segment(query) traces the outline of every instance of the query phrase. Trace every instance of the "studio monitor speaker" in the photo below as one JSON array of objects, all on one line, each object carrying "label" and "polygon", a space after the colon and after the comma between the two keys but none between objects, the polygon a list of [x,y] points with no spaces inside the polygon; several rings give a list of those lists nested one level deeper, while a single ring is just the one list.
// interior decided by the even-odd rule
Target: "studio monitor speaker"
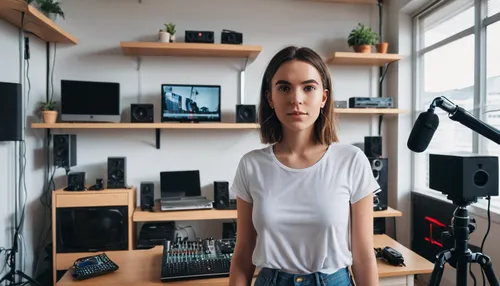
[{"label": "studio monitor speaker", "polygon": [[1,99],[0,108],[0,141],[22,141],[22,88],[21,84],[15,83],[0,82],[0,101]]},{"label": "studio monitor speaker", "polygon": [[382,137],[380,136],[367,136],[365,137],[364,138],[364,151],[366,156],[370,158],[377,158],[382,156]]},{"label": "studio monitor speaker", "polygon": [[131,104],[131,123],[153,123],[154,121],[154,105],[152,104]]},{"label": "studio monitor speaker", "polygon": [[141,182],[140,193],[140,202],[141,210],[153,210],[154,204],[154,183],[152,182]]},{"label": "studio monitor speaker", "polygon": [[108,157],[108,164],[107,169],[108,173],[107,186],[108,189],[122,189],[126,188],[126,157]]},{"label": "studio monitor speaker", "polygon": [[55,167],[65,168],[69,168],[77,165],[77,151],[76,134],[53,134],[53,163]]},{"label": "studio monitor speaker", "polygon": [[229,195],[229,183],[225,181],[214,181],[214,208],[217,209],[229,209],[230,202]]},{"label": "studio monitor speaker", "polygon": [[256,106],[254,105],[247,105],[239,104],[237,105],[236,106],[236,123],[256,123],[257,121],[257,117]]}]

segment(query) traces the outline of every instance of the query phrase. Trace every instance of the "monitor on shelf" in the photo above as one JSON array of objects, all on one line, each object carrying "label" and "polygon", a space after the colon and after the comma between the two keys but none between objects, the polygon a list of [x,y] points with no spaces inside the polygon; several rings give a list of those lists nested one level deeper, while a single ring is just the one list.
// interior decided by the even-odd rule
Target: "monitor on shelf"
[{"label": "monitor on shelf", "polygon": [[120,107],[120,83],[111,82],[78,81],[76,80],[61,80],[61,121],[98,122],[121,122]]},{"label": "monitor on shelf", "polygon": [[198,85],[176,84],[162,84],[161,89],[161,122],[221,122],[221,116],[220,103],[221,99],[221,86],[217,85]]}]

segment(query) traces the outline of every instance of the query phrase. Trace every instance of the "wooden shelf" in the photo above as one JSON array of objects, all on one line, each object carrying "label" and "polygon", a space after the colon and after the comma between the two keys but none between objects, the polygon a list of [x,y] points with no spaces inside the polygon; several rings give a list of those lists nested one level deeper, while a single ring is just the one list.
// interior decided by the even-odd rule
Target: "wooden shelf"
[{"label": "wooden shelf", "polygon": [[215,57],[238,58],[256,58],[263,48],[259,46],[239,45],[225,44],[187,43],[172,43],[150,42],[121,42],[120,45],[122,50],[125,55],[136,56],[180,56],[203,57]]},{"label": "wooden shelf", "polygon": [[381,66],[396,61],[400,60],[403,58],[401,55],[395,54],[368,53],[342,52],[334,52],[326,61],[327,64],[340,65],[360,65],[377,66]]},{"label": "wooden shelf", "polygon": [[374,211],[374,218],[380,218],[387,217],[385,218],[392,217],[400,217],[402,216],[402,212],[399,211],[389,207],[388,208],[387,210],[379,211]]},{"label": "wooden shelf", "polygon": [[260,125],[249,123],[56,123],[52,124],[40,123],[33,123],[31,128],[38,129],[258,129]]},{"label": "wooden shelf", "polygon": [[32,33],[41,39],[48,42],[68,44],[77,44],[78,40],[74,37],[65,31],[33,6],[29,5],[23,0],[0,0],[0,17],[10,23],[20,28],[22,27],[21,18],[22,12],[25,12],[24,21],[24,30]]},{"label": "wooden shelf", "polygon": [[[237,219],[237,210],[218,210],[214,209],[198,210],[169,211],[161,211],[159,203],[155,203],[154,212],[146,211],[142,211],[140,207],[137,207],[133,215],[133,222],[138,222],[170,221],[179,221],[202,220],[212,220],[233,219]],[[398,217],[402,216],[402,212],[391,208],[386,209],[388,210],[373,212],[374,218],[391,217]]]},{"label": "wooden shelf", "polygon": [[335,107],[334,112],[340,114],[379,114],[394,115],[406,113],[408,111],[394,108],[336,108]]}]

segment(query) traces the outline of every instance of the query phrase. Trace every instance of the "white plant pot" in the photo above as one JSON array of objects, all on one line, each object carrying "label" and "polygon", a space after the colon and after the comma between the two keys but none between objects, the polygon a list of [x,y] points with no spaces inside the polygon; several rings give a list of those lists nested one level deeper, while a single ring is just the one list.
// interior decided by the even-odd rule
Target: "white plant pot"
[{"label": "white plant pot", "polygon": [[159,42],[161,42],[168,43],[170,40],[170,34],[166,32],[159,32]]}]

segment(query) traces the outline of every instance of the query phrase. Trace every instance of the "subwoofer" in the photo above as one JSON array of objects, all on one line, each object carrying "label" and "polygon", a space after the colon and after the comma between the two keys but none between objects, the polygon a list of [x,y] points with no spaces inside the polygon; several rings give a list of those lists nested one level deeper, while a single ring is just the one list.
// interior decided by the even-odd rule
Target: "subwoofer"
[{"label": "subwoofer", "polygon": [[21,84],[15,83],[0,82],[0,96],[1,100],[0,109],[0,141],[22,141],[22,88]]},{"label": "subwoofer", "polygon": [[126,157],[108,157],[108,163],[107,172],[108,170],[107,187],[109,189],[121,189],[126,188]]}]

